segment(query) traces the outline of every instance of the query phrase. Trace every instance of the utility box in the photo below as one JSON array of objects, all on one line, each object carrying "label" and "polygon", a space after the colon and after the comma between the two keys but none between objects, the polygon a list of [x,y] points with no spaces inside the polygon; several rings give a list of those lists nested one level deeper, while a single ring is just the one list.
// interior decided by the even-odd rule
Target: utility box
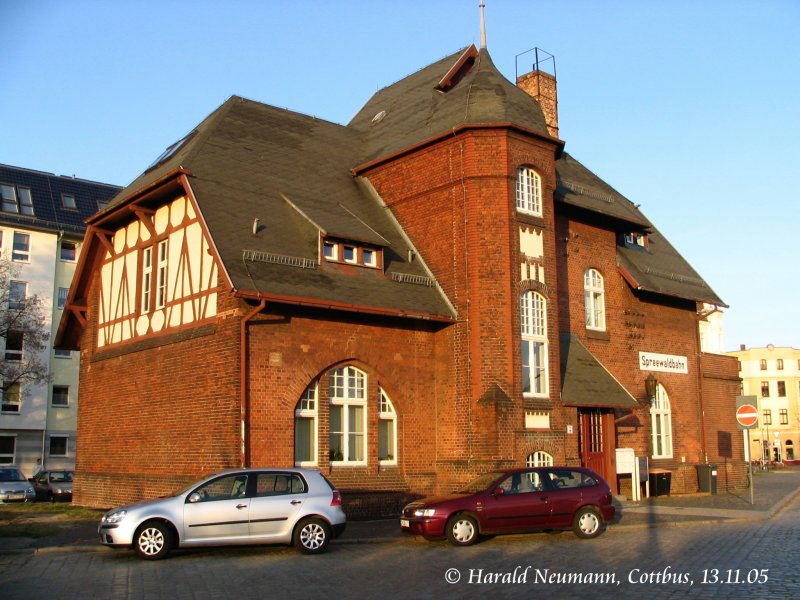
[{"label": "utility box", "polygon": [[671,481],[671,471],[660,469],[649,470],[649,478],[650,496],[670,495]]},{"label": "utility box", "polygon": [[717,494],[717,465],[711,464],[702,464],[700,465],[696,465],[698,480],[699,492],[709,492],[714,495]]}]

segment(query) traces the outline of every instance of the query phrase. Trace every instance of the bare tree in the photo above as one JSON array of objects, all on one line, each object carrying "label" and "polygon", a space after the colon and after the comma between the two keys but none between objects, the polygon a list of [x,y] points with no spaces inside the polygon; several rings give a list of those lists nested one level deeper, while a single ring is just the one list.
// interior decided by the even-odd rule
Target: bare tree
[{"label": "bare tree", "polygon": [[0,337],[4,339],[3,353],[0,357],[0,378],[5,404],[7,394],[18,396],[20,388],[26,384],[46,382],[49,376],[48,358],[44,351],[49,348],[50,331],[47,320],[47,312],[43,300],[37,295],[28,296],[27,285],[19,279],[20,271],[19,267],[6,259],[0,259]]}]

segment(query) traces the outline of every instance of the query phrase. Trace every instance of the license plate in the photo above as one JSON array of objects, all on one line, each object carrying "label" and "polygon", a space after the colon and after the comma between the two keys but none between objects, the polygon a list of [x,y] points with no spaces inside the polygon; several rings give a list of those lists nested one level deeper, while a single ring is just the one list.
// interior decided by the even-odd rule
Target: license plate
[{"label": "license plate", "polygon": [[400,521],[401,527],[409,527],[410,525],[410,524],[409,520],[405,519],[401,519]]},{"label": "license plate", "polygon": [[13,500],[19,500],[24,499],[25,496],[24,493],[9,493],[8,495],[8,499]]}]

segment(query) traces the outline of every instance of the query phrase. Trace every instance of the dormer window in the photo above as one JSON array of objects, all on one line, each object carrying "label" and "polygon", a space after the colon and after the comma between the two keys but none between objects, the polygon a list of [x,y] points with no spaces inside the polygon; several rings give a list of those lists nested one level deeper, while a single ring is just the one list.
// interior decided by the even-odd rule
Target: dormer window
[{"label": "dormer window", "polygon": [[338,259],[338,245],[334,243],[329,241],[325,241],[323,245],[323,255],[326,260],[337,261]]},{"label": "dormer window", "polygon": [[542,197],[541,176],[530,167],[521,167],[517,169],[516,192],[516,203],[517,209],[521,212],[541,217],[542,215]]},{"label": "dormer window", "polygon": [[637,246],[643,248],[647,248],[648,242],[646,233],[636,232],[624,234],[624,242],[626,246],[631,247]]},{"label": "dormer window", "polygon": [[382,252],[379,247],[375,247],[363,245],[353,242],[344,242],[333,240],[324,240],[322,248],[324,259],[329,262],[338,263],[344,263],[377,269],[382,267]]}]

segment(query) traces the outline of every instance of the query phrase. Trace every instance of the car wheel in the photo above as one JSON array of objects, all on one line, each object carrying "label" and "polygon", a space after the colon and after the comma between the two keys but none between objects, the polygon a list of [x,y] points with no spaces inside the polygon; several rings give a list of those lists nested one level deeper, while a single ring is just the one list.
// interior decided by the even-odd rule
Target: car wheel
[{"label": "car wheel", "polygon": [[324,552],[326,550],[330,540],[331,534],[330,526],[324,520],[316,518],[310,518],[302,521],[297,525],[294,533],[293,542],[294,546],[304,554],[316,554]]},{"label": "car wheel", "polygon": [[55,498],[52,492],[48,492],[46,500],[50,502],[55,502]]},{"label": "car wheel", "polygon": [[458,546],[467,546],[475,543],[478,538],[478,524],[474,517],[464,514],[452,516],[447,523],[446,528],[446,535],[451,544]]},{"label": "car wheel", "polygon": [[573,531],[578,537],[585,538],[593,538],[598,536],[602,530],[602,519],[597,510],[592,507],[583,507],[576,512],[573,521]]},{"label": "car wheel", "polygon": [[149,560],[157,560],[165,558],[171,550],[174,544],[173,534],[168,525],[155,521],[151,521],[143,524],[137,531],[134,538],[134,548],[140,557]]}]

